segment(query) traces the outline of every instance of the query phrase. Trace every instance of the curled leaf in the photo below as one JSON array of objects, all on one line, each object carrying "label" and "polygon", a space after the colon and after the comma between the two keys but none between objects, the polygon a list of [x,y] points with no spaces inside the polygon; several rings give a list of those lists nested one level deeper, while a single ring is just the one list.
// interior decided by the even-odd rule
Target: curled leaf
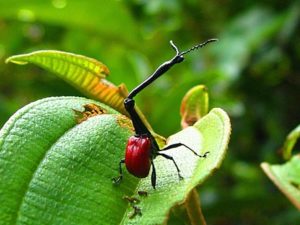
[{"label": "curled leaf", "polygon": [[298,155],[297,155],[293,157],[292,156],[291,160],[282,165],[269,165],[271,164],[265,162],[261,164],[262,169],[273,182],[280,190],[291,202],[299,211],[300,209],[300,156]]},{"label": "curled leaf", "polygon": [[207,88],[203,85],[198,85],[189,90],[184,97],[181,103],[180,113],[181,115],[181,126],[184,128],[188,126],[191,126],[202,117],[208,113],[208,93]]},{"label": "curled leaf", "polygon": [[291,131],[287,137],[283,146],[283,157],[286,161],[287,160],[291,158],[291,154],[292,150],[295,145],[297,141],[300,136],[300,125],[298,125],[295,129]]}]

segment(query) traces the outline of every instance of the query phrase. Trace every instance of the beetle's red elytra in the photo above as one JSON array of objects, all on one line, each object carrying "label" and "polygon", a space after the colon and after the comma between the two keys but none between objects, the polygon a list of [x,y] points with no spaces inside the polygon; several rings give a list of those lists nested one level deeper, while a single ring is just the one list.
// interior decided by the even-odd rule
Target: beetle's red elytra
[{"label": "beetle's red elytra", "polygon": [[151,164],[150,158],[151,152],[151,143],[150,139],[146,136],[131,136],[128,141],[126,148],[125,157],[125,164],[128,171],[129,172],[133,175],[140,178],[144,178],[148,176],[150,170]]}]

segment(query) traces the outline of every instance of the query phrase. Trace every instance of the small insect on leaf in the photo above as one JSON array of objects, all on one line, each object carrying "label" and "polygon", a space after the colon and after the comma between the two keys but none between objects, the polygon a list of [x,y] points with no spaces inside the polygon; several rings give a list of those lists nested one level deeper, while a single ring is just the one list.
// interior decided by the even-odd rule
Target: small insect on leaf
[{"label": "small insect on leaf", "polygon": [[128,202],[132,208],[133,210],[131,214],[129,215],[129,219],[133,219],[136,215],[142,216],[141,208],[140,208],[135,205],[140,203],[140,200],[139,199],[135,197],[123,196],[123,199],[127,201],[128,201]]},{"label": "small insect on leaf", "polygon": [[138,195],[140,196],[147,197],[148,196],[148,192],[146,191],[138,191]]},{"label": "small insect on leaf", "polygon": [[134,205],[132,204],[137,204],[141,201],[139,199],[135,197],[123,196],[123,199],[127,201],[131,204]]},{"label": "small insect on leaf", "polygon": [[142,213],[140,208],[134,205],[133,207],[132,205],[132,207],[134,211],[130,214],[132,215],[129,215],[129,219],[133,219],[134,217],[138,215],[141,216],[142,216]]},{"label": "small insect on leaf", "polygon": [[84,107],[84,111],[80,111],[73,109],[73,110],[75,113],[75,117],[78,124],[79,124],[85,121],[89,118],[95,116],[103,114],[106,114],[107,112],[104,108],[100,107],[100,106],[93,103],[88,103],[90,104],[86,104],[82,107]]}]

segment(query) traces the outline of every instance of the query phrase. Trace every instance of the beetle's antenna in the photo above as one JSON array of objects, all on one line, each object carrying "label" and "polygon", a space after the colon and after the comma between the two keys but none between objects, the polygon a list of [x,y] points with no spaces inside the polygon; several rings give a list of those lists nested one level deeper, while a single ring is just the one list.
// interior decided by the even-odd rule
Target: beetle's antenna
[{"label": "beetle's antenna", "polygon": [[[199,43],[201,44],[196,45],[193,47],[187,50],[180,53],[178,54],[181,56],[182,56],[190,52],[199,48],[201,48],[208,44],[209,43],[214,42],[219,40],[217,39],[210,39],[206,41],[203,43]],[[174,45],[173,42],[170,42],[172,46]],[[175,49],[177,49],[176,53],[177,51],[178,53],[178,50],[175,45]]]},{"label": "beetle's antenna", "polygon": [[180,53],[177,47],[173,42],[174,41],[170,40],[170,43],[172,47],[176,52],[176,55],[179,55]]}]

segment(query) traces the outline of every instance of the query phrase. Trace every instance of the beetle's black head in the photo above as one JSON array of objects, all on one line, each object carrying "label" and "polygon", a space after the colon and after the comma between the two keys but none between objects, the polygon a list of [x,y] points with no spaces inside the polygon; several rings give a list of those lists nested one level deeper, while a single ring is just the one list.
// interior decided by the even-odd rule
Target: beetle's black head
[{"label": "beetle's black head", "polygon": [[124,103],[124,105],[128,112],[129,108],[130,109],[134,108],[135,102],[134,100],[129,98],[125,98]]},{"label": "beetle's black head", "polygon": [[175,59],[175,60],[176,63],[180,63],[185,60],[184,59],[183,55],[177,55]]}]

